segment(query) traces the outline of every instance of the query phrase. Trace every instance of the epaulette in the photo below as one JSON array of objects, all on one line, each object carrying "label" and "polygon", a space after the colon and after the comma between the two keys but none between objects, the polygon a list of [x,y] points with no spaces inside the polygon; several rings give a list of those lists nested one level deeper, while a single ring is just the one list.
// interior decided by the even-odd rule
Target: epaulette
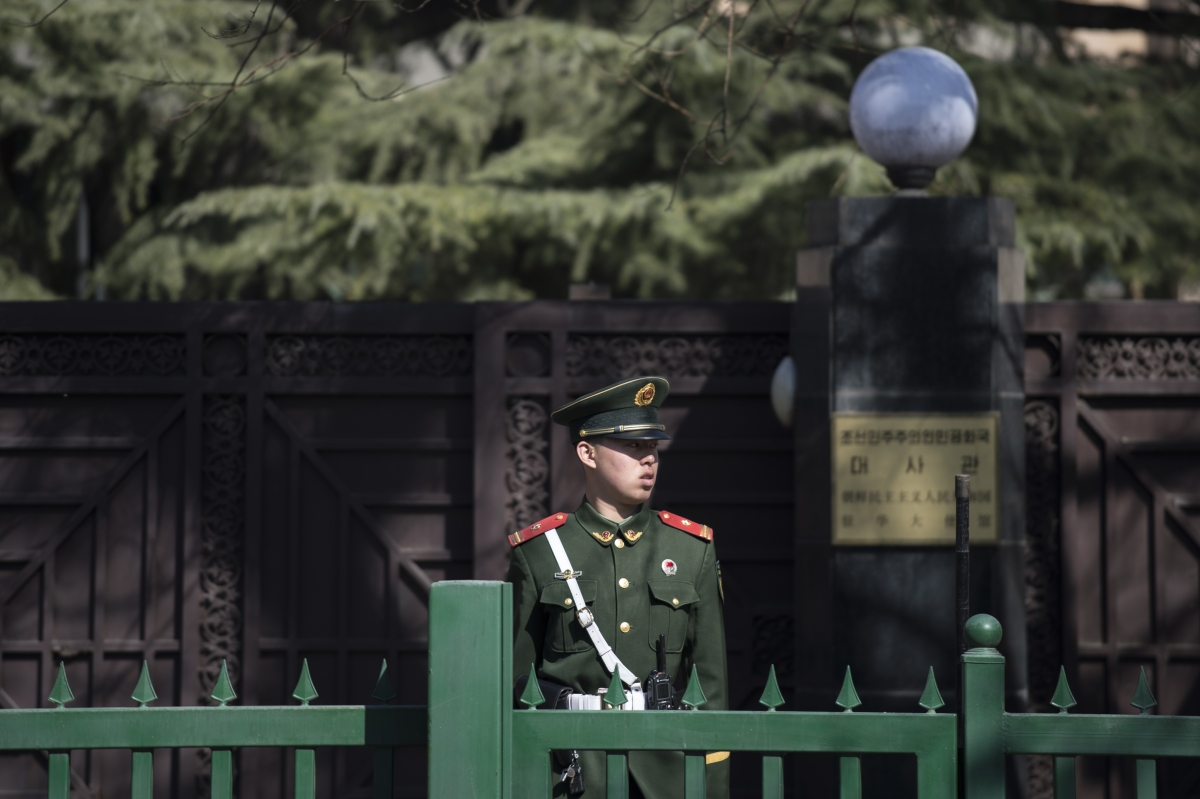
[{"label": "epaulette", "polygon": [[669,526],[683,531],[709,542],[713,541],[714,529],[667,511],[660,511],[658,515],[661,521]]},{"label": "epaulette", "polygon": [[513,548],[548,531],[563,525],[567,521],[568,513],[556,513],[508,536],[509,543]]}]

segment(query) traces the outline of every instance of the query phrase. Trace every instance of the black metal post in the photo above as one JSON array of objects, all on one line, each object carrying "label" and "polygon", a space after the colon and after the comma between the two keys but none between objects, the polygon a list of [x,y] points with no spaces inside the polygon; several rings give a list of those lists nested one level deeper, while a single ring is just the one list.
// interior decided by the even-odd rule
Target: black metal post
[{"label": "black metal post", "polygon": [[[969,614],[969,528],[970,476],[955,475],[956,568],[956,640],[957,644],[956,693],[959,764],[964,763],[964,711],[962,654],[966,652],[965,627]],[[965,796],[965,768],[960,766],[958,773],[958,796]]]},{"label": "black metal post", "polygon": [[969,616],[969,526],[970,476],[961,474],[955,476],[956,568],[956,619],[957,653],[960,657],[966,650],[965,625]]}]

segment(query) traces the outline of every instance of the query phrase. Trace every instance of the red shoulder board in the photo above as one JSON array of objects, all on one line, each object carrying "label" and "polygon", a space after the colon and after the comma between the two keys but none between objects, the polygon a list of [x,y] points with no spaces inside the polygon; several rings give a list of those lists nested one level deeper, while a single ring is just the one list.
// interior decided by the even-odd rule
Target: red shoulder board
[{"label": "red shoulder board", "polygon": [[508,540],[511,546],[515,547],[548,531],[564,525],[568,518],[568,514],[560,512],[547,517],[527,527],[508,536]]},{"label": "red shoulder board", "polygon": [[661,521],[665,524],[693,535],[706,541],[713,541],[714,529],[668,511],[660,511],[658,515]]}]

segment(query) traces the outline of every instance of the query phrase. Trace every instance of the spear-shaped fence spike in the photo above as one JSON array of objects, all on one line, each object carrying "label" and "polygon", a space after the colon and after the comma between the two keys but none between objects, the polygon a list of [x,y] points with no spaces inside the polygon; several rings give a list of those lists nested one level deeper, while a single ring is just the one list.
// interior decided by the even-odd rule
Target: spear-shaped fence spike
[{"label": "spear-shaped fence spike", "polygon": [[48,698],[50,702],[56,704],[58,709],[62,709],[66,704],[76,700],[69,686],[65,669],[65,664],[60,661],[60,665],[55,683]]},{"label": "spear-shaped fence spike", "polygon": [[919,706],[926,709],[927,713],[932,714],[945,705],[945,703],[938,688],[934,672],[932,665],[929,670],[925,688],[919,702]]},{"label": "spear-shaped fence spike", "polygon": [[628,701],[622,682],[619,676],[619,671],[614,671],[604,701],[616,709]]},{"label": "spear-shaped fence spike", "polygon": [[219,703],[222,707],[232,700],[236,699],[236,695],[229,677],[226,661],[223,659],[217,681],[211,694],[211,698]]},{"label": "spear-shaped fence spike", "polygon": [[296,687],[292,696],[296,699],[301,702],[302,706],[306,706],[314,699],[318,698],[319,695],[312,681],[306,657],[302,665],[302,670]]},{"label": "spear-shaped fence spike", "polygon": [[1060,674],[1056,689],[1051,700],[1051,705],[1060,709],[1060,713],[1066,714],[1070,708],[1076,706],[1077,702],[1070,689],[1064,667],[1060,665]]},{"label": "spear-shaped fence spike", "polygon": [[1146,714],[1150,708],[1156,706],[1157,702],[1150,689],[1146,677],[1144,667],[1141,666],[1138,684],[1130,704],[1139,710],[1141,714]]},{"label": "spear-shaped fence spike", "polygon": [[383,659],[380,671],[375,688],[372,694],[372,698],[377,701],[385,704],[396,697],[396,693],[392,685],[388,672],[388,664],[386,659]]},{"label": "spear-shaped fence spike", "polygon": [[157,700],[158,698],[152,684],[147,662],[144,660],[140,675],[131,698],[138,703],[140,707],[144,707],[149,703]]},{"label": "spear-shaped fence spike", "polygon": [[759,703],[767,707],[769,711],[773,711],[778,707],[783,705],[785,701],[778,685],[774,666],[772,663],[769,673],[768,680],[759,701]]},{"label": "spear-shaped fence spike", "polygon": [[708,702],[701,686],[696,666],[694,664],[691,673],[687,687],[681,701],[684,706],[693,711]]},{"label": "spear-shaped fence spike", "polygon": [[849,666],[847,666],[842,688],[836,701],[836,704],[844,709],[844,712],[851,712],[862,703],[855,689],[851,675],[851,671]]},{"label": "spear-shaped fence spike", "polygon": [[533,709],[545,703],[546,699],[541,690],[536,675],[536,671],[535,664],[531,663],[527,683],[518,702],[528,708]]}]

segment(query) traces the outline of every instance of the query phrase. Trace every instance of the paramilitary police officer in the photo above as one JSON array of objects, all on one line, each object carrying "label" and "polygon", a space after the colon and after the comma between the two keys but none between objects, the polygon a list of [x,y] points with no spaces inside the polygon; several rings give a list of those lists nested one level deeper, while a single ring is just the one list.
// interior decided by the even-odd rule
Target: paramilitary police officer
[{"label": "paramilitary police officer", "polygon": [[[532,662],[549,701],[542,707],[601,708],[598,693],[608,688],[616,671],[629,701],[623,709],[638,709],[649,700],[640,692],[647,677],[657,670],[656,651],[663,636],[666,671],[674,681],[676,704],[695,665],[706,700],[703,709],[727,710],[727,683],[721,585],[712,528],[669,511],[652,511],[646,504],[658,476],[658,441],[670,439],[657,414],[670,389],[666,378],[639,376],[585,395],[553,411],[553,421],[568,426],[585,475],[586,498],[574,513],[558,512],[509,536],[512,551],[508,580],[514,585],[515,611],[514,673],[520,674]],[[631,795],[654,799],[683,796],[684,760],[682,752],[633,751],[628,756]],[[603,752],[562,753],[552,759],[556,797],[583,790],[589,798],[606,795]],[[728,797],[728,751],[706,755],[707,797],[717,799]]]}]

